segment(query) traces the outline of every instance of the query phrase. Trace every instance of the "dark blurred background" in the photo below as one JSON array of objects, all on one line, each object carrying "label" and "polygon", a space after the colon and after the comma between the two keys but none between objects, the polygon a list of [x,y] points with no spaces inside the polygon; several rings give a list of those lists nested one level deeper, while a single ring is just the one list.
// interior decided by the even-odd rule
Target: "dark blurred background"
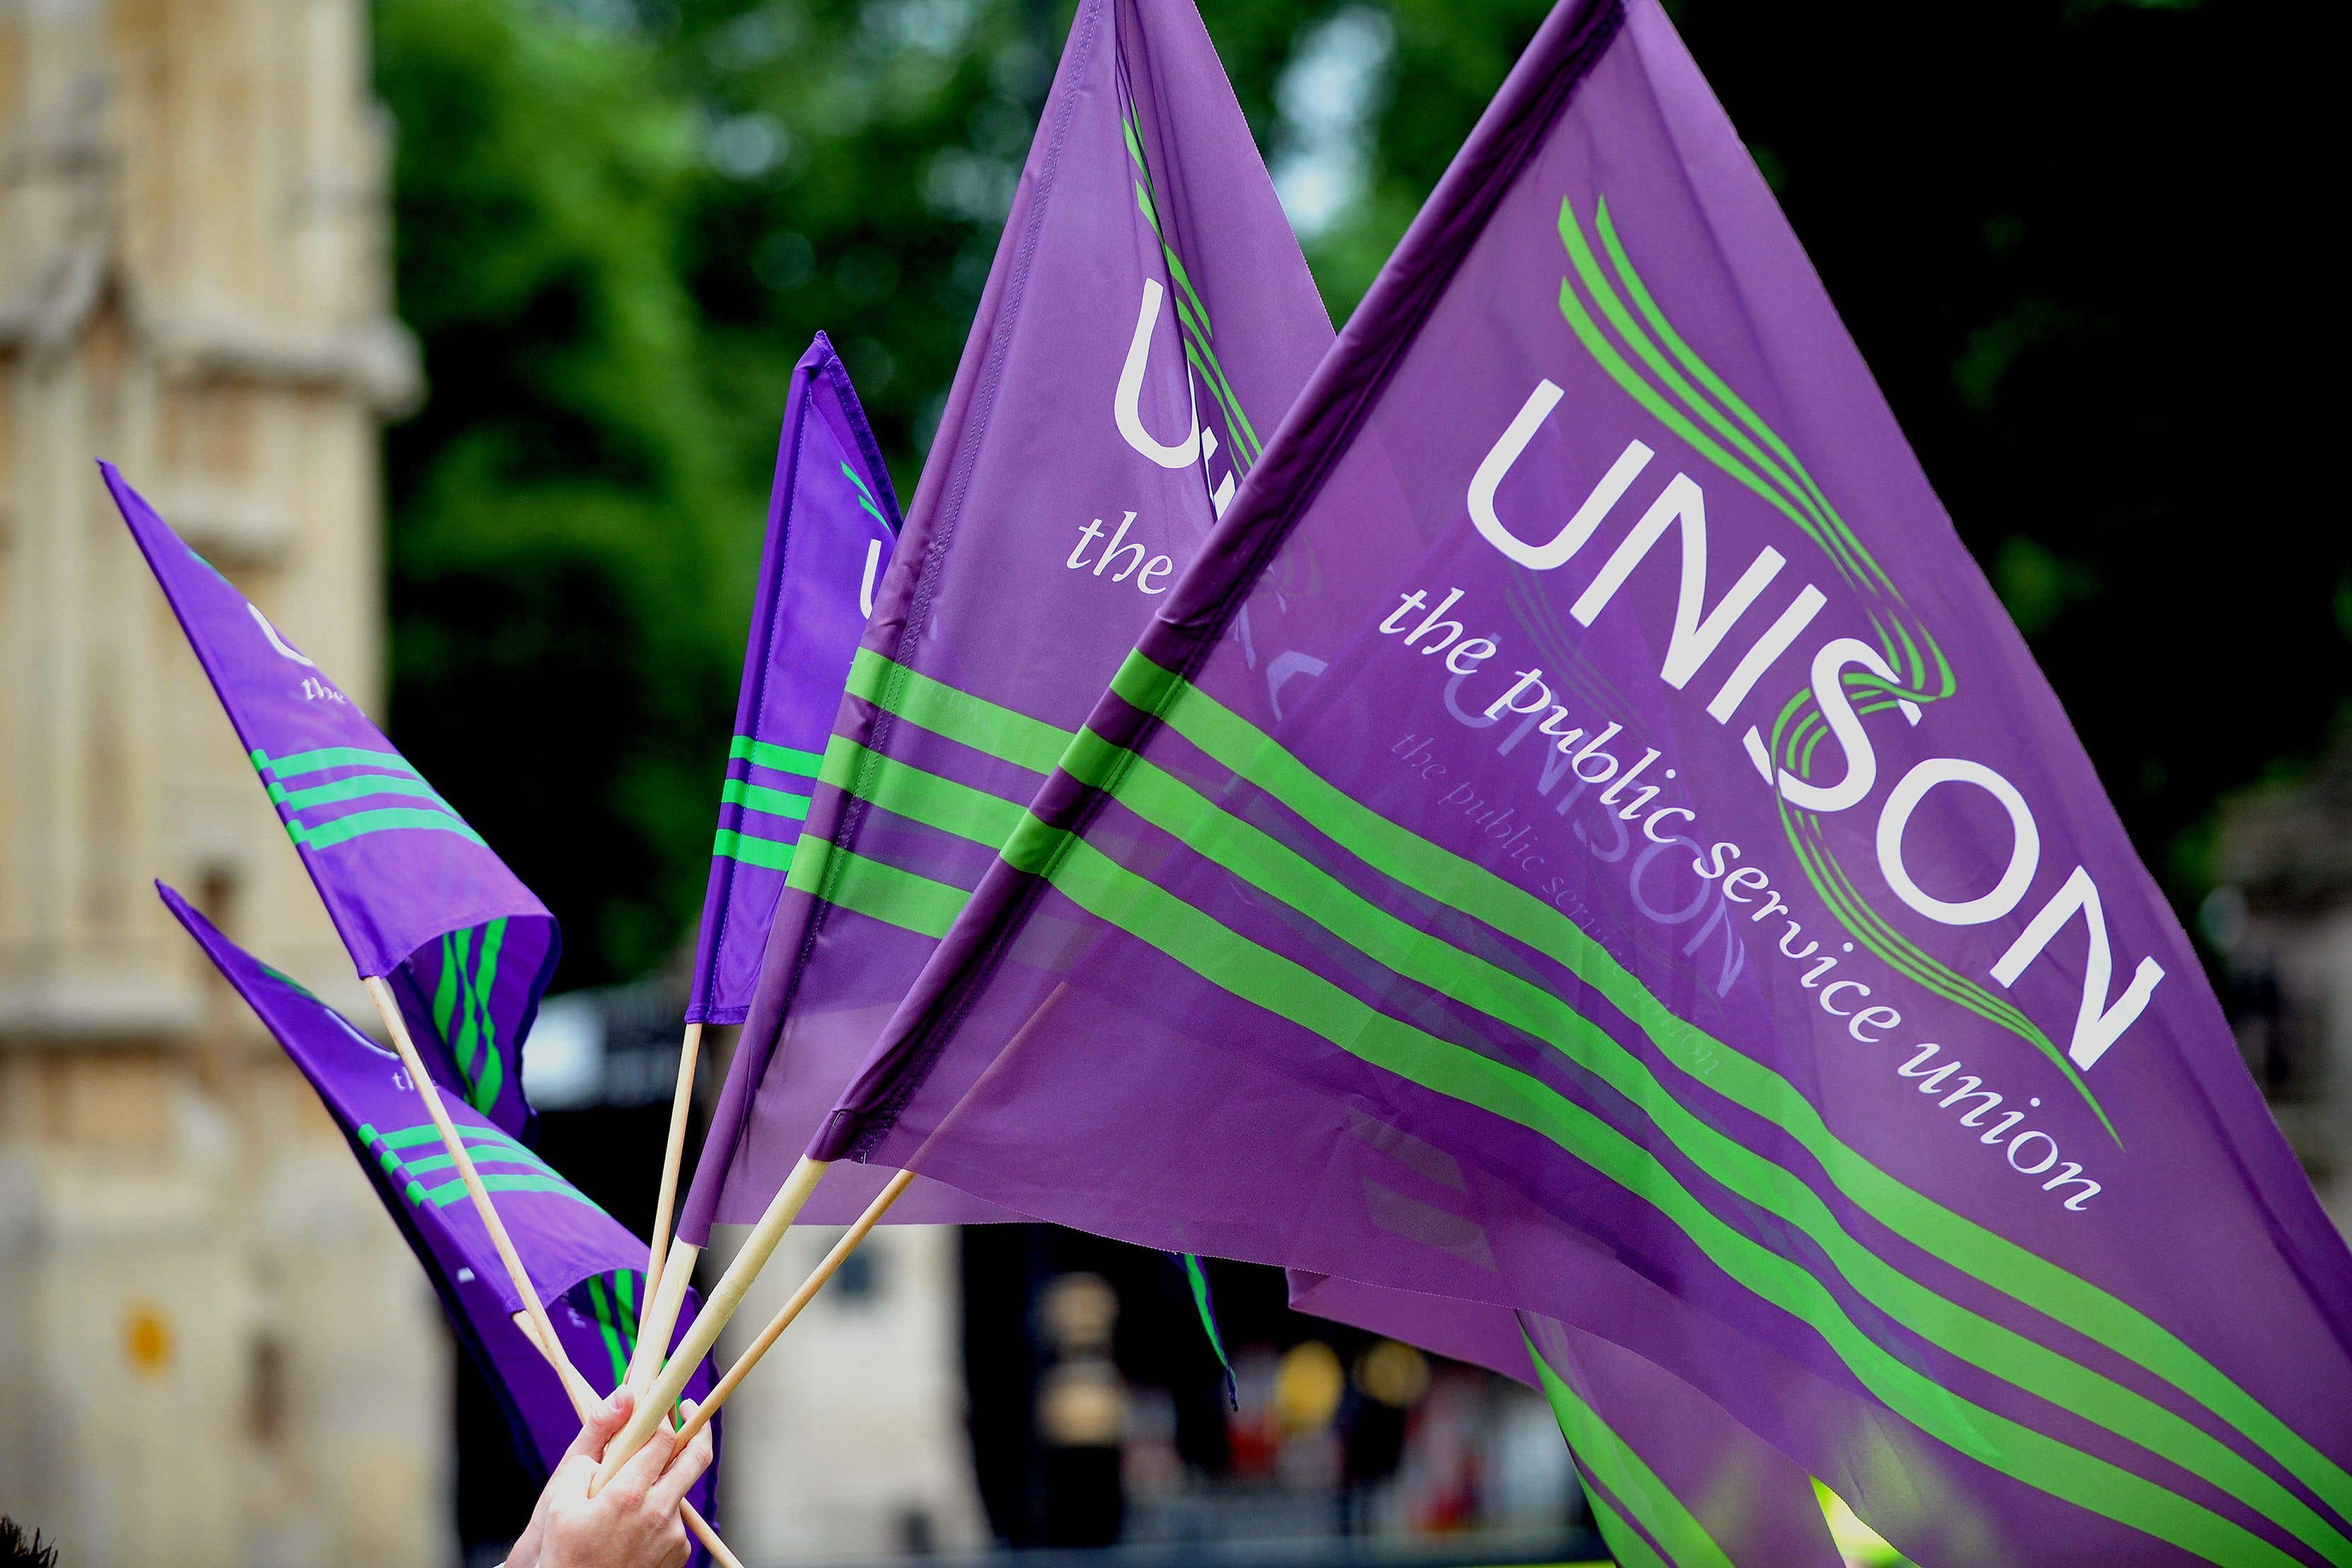
[{"label": "dark blurred background", "polygon": [[[565,919],[569,984],[639,976],[691,939],[773,444],[789,369],[817,328],[841,344],[905,496],[911,492],[984,277],[1070,8],[1032,0],[378,0],[375,69],[400,131],[394,186],[398,310],[421,338],[429,396],[390,437],[394,708],[404,745]],[[2302,416],[2291,366],[2315,269],[2280,121],[2297,75],[2274,21],[2249,5],[2080,1],[1938,10],[1685,0],[1668,8],[1773,185],[1969,544],[2042,659],[2144,855],[2186,917],[2211,889],[2210,822],[2223,794],[2310,761],[2342,720],[2352,551],[2289,473]],[[1335,321],[1343,321],[1547,8],[1538,0],[1393,0],[1382,5],[1203,0],[1203,15],[1292,213]]]}]

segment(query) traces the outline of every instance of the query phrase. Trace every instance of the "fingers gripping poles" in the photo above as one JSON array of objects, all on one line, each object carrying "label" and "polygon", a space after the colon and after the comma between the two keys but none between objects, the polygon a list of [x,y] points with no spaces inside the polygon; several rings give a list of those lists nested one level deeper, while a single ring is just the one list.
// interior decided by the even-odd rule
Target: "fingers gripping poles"
[{"label": "fingers gripping poles", "polygon": [[[515,1325],[548,1360],[562,1384],[575,1411],[584,1422],[596,1406],[599,1397],[559,1347],[551,1351],[547,1343],[541,1340],[528,1312],[514,1313]],[[684,1524],[722,1568],[744,1568],[740,1560],[691,1504],[681,1500],[680,1510]],[[680,1446],[691,1441],[693,1432],[680,1432]],[[698,1432],[704,1413],[698,1407],[694,1430]]]},{"label": "fingers gripping poles", "polygon": [[[707,1354],[828,1167],[828,1163],[803,1156],[793,1167],[686,1333],[645,1393],[621,1434],[610,1445],[589,1490],[593,1496],[649,1438],[656,1424],[678,1399],[688,1379]],[[693,1261],[689,1248],[677,1247],[666,1268],[660,1298],[669,1300],[674,1280],[679,1288]],[[667,1326],[646,1324],[638,1346],[667,1340]]]},{"label": "fingers gripping poles", "polygon": [[[596,1402],[584,1380],[565,1356],[541,1300],[473,1163],[472,1157],[447,1113],[435,1081],[418,1055],[395,999],[383,979],[369,976],[363,983],[382,1016],[399,1058],[444,1144],[526,1310],[515,1315],[520,1328],[550,1362],[583,1419]],[[740,1568],[740,1563],[689,1505],[681,1505],[688,1525],[719,1562]],[[629,1451],[643,1446],[640,1436]],[[658,1414],[667,1405],[651,1407]],[[692,1363],[683,1370],[690,1376]]]}]

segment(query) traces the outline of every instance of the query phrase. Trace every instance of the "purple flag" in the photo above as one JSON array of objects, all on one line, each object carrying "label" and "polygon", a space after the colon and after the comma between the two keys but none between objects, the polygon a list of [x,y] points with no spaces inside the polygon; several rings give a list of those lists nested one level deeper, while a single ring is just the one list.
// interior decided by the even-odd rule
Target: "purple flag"
[{"label": "purple flag", "polygon": [[1693,1387],[1614,1344],[1559,1322],[1489,1304],[1362,1285],[1355,1280],[1291,1272],[1290,1306],[1493,1370],[1543,1391],[1562,1428],[1597,1525],[1620,1564],[1659,1563],[1677,1568],[1753,1563],[1780,1568],[1843,1568],[1811,1478]]},{"label": "purple flag", "polygon": [[[1573,2],[1556,10],[1060,765],[810,1152],[913,1169],[1016,1210],[1149,1245],[1256,1260],[1519,1310],[1595,1333],[1692,1384],[1924,1562],[2352,1562],[2352,1264],[2250,1081],[2190,948],[2137,860],[2056,701],[1952,530],[1764,183],[1656,5]],[[1028,756],[1034,736],[987,708],[939,704],[924,722],[981,755]],[[1275,684],[1244,634],[1277,605],[1312,681]],[[874,786],[939,814],[954,803],[930,778],[899,768]]]},{"label": "purple flag", "polygon": [[[173,889],[158,882],[160,897],[309,1079],[352,1147],[378,1195],[434,1284],[445,1313],[498,1395],[525,1462],[542,1481],[578,1434],[581,1425],[555,1373],[513,1320],[524,1307],[400,1060],[297,983],[240,950]],[[601,1394],[616,1386],[634,1347],[646,1247],[514,1137],[463,1105],[449,1103],[449,1111],[572,1363]],[[716,1462],[688,1499],[709,1519],[715,1504]],[[688,1397],[704,1398],[714,1380],[707,1360],[686,1388]],[[679,1328],[693,1321],[699,1300],[690,1292]],[[714,1443],[724,1415],[713,1415]]]},{"label": "purple flag", "polygon": [[[1216,520],[1331,338],[1327,316],[1197,12],[1189,0],[1081,0],[898,554],[884,580],[813,795],[759,985],[678,1228],[698,1244],[713,1220],[754,1220],[913,981],[1065,744]],[[892,1214],[899,1221],[1009,1217],[964,1196],[919,1182]],[[987,713],[1024,738],[1018,750],[992,756],[955,740],[937,711]],[[856,1215],[881,1183],[851,1170],[825,1184],[803,1218],[837,1222]],[[914,811],[892,782],[908,776],[933,781],[949,809]]]},{"label": "purple flag", "polygon": [[821,331],[794,371],[783,421],[687,1021],[739,1024],[748,1012],[771,927],[850,665],[901,522],[895,491],[844,364]]},{"label": "purple flag", "polygon": [[533,1118],[522,1090],[521,1049],[561,949],[555,919],[348,697],[219,573],[181,540],[110,464],[100,463],[106,482],[260,778],[362,976],[386,978],[426,1061],[458,1097],[506,1131],[529,1140]]}]

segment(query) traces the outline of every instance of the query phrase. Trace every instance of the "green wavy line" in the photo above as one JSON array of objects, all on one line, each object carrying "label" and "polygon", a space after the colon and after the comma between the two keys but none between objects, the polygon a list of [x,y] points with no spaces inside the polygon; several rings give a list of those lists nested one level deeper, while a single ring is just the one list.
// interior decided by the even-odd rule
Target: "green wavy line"
[{"label": "green wavy line", "polygon": [[1883,580],[1885,574],[1873,572],[1854,550],[1849,549],[1844,531],[1832,528],[1826,514],[1804,495],[1792,479],[1726,416],[1698,395],[1641,328],[1602,274],[1570,205],[1563,201],[1560,233],[1572,267],[1601,311],[1624,342],[1687,411],[1698,416],[1773,481],[1778,494],[1807,513],[1806,531],[1855,585],[1874,592],[1877,585],[1863,579],[1872,574]]},{"label": "green wavy line", "polygon": [[[1561,237],[1576,270],[1612,325],[1682,403],[1771,475],[1816,522],[1804,530],[1855,586],[1882,595],[1907,612],[1904,597],[1780,437],[1676,332],[1633,267],[1619,240],[1604,198],[1596,205],[1596,231],[1634,306],[1676,362],[1780,458],[1785,468],[1766,457],[1670,365],[1603,278],[1570,203],[1562,202]],[[1916,689],[1904,693],[1915,700],[1930,701],[1951,693],[1950,668],[1931,635],[1921,629],[1941,674],[1940,691],[1926,691],[1927,661],[1903,615],[1883,618],[1874,607],[1866,612],[1891,662],[1901,662]],[[1728,464],[1720,450],[1702,441],[1699,450],[1755,489],[1759,481]],[[1786,500],[1767,496],[1787,514]]]},{"label": "green wavy line", "polygon": [[[1890,661],[1908,672],[1906,685],[1871,673],[1847,672],[1843,684],[1891,700],[1861,710],[1879,712],[1893,701],[1933,702],[1951,695],[1958,687],[1948,657],[1924,626],[1914,636],[1903,596],[1787,444],[1675,331],[1629,259],[1603,198],[1596,202],[1595,226],[1611,264],[1656,343],[1633,319],[1601,271],[1570,201],[1562,201],[1559,227],[1572,269],[1621,337],[1690,413],[1704,420],[1790,493],[1785,494],[1704,434],[1609,344],[1567,278],[1561,283],[1560,309],[1588,352],[1619,386],[1703,456],[1780,510],[1827,552],[1842,574],[1867,592],[1882,592],[1906,613],[1886,616],[1866,610]],[[2025,1040],[2058,1068],[2118,1147],[2122,1145],[2114,1125],[2070,1058],[2021,1011],[1912,943],[1871,906],[1815,827],[1809,843],[1804,816],[1780,805],[1784,833],[1806,878],[1841,926],[1891,965],[1926,988]],[[1799,777],[1810,777],[1812,753],[1828,727],[1809,687],[1791,699],[1774,721],[1769,754]],[[1692,388],[1694,379],[1780,459],[1775,464]],[[1660,342],[1689,378],[1665,363]],[[1792,732],[1790,721],[1811,705]]]}]

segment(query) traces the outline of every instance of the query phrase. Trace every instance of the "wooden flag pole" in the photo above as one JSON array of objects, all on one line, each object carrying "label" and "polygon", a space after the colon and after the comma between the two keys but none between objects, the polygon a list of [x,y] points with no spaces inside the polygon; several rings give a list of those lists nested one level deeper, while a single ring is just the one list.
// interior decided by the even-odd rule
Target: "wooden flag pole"
[{"label": "wooden flag pole", "polygon": [[[560,1378],[577,1415],[583,1423],[601,1398],[558,1345],[552,1348],[541,1339],[529,1312],[513,1313],[513,1323],[541,1352]],[[687,1527],[724,1568],[742,1568],[742,1564],[690,1503],[681,1501],[681,1516]],[[692,1439],[690,1432],[680,1436],[680,1447]]]},{"label": "wooden flag pole", "polygon": [[[898,1172],[842,1237],[711,1392],[710,1397],[700,1406],[697,1415],[688,1421],[682,1429],[689,1434],[715,1412],[845,1259],[863,1240],[912,1182],[916,1173],[909,1169]],[[1049,1011],[1058,1005],[1069,989],[1066,982],[1058,985],[983,1073],[950,1119],[959,1112],[962,1104],[1002,1069],[1004,1062],[1026,1039]],[[761,1223],[764,1228],[806,1167],[815,1166],[807,1182],[812,1189],[824,1166],[803,1157]],[[751,1272],[763,1264],[785,1228],[780,1226],[767,1242]],[[674,1386],[681,1386],[695,1362],[680,1364]],[[805,1193],[791,1205],[794,1215],[805,1199]],[[728,1278],[733,1279],[736,1269],[730,1268]],[[733,1311],[735,1303],[730,1302],[729,1311]]]},{"label": "wooden flag pole", "polygon": [[386,982],[380,976],[362,977],[394,1042],[394,1047],[444,1144],[541,1340],[549,1346],[561,1344],[551,1321],[455,1124],[451,1121],[435,1082],[414,1045],[396,1000]]},{"label": "wooden flag pole", "polygon": [[737,1360],[680,1429],[680,1441],[689,1440],[711,1417],[847,1258],[866,1237],[914,1179],[915,1172],[900,1171],[889,1182]]},{"label": "wooden flag pole", "polygon": [[677,1192],[695,1085],[702,1024],[696,1022],[685,1026],[651,1240],[646,1289],[648,1298],[655,1292],[662,1274],[674,1214]]},{"label": "wooden flag pole", "polygon": [[[700,1022],[688,1022],[685,1026],[650,1241],[643,1295],[650,1307],[656,1301],[665,1272],[685,1142],[690,1114],[702,1028]],[[675,1321],[675,1311],[668,1318],[651,1317],[640,1328],[651,1326],[656,1331],[642,1333],[627,1371],[626,1385],[637,1389],[657,1363],[659,1352],[666,1349]],[[649,1342],[657,1348],[651,1357],[642,1352]],[[690,1279],[692,1255],[685,1259]]]},{"label": "wooden flag pole", "polygon": [[663,1363],[664,1353],[676,1330],[700,1248],[678,1241],[668,1247],[659,1289],[648,1290],[639,1322],[639,1337],[627,1368],[623,1384],[640,1394]]},{"label": "wooden flag pole", "polygon": [[[644,1445],[665,1411],[677,1401],[684,1385],[713,1344],[824,1174],[829,1163],[803,1155],[792,1170],[674,1352],[652,1381],[626,1426],[608,1447],[605,1458],[590,1488],[592,1497]],[[682,1284],[675,1293],[669,1286],[682,1279],[688,1260],[681,1247],[669,1263],[661,1300],[683,1293]],[[653,1337],[646,1323],[641,1320],[639,1350]]]}]

